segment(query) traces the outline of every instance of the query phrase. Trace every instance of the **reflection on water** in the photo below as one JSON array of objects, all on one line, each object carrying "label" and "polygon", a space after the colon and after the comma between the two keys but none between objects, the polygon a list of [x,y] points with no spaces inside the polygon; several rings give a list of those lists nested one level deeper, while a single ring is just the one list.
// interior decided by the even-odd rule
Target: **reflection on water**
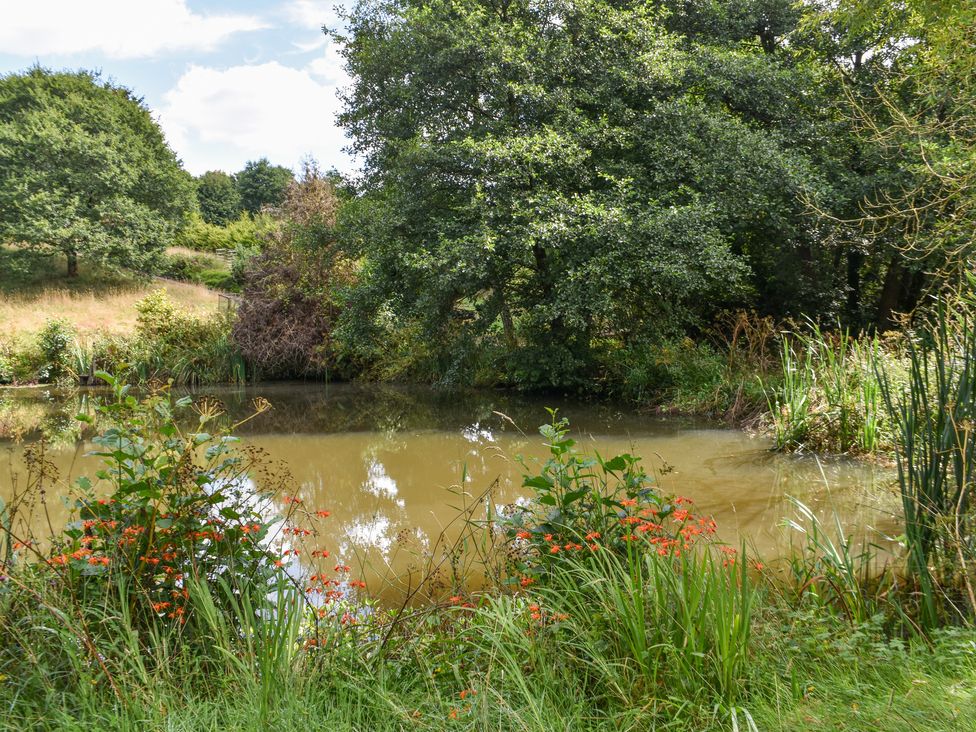
[{"label": "reflection on water", "polygon": [[[640,415],[620,406],[584,404],[565,398],[532,399],[501,392],[444,393],[430,390],[348,385],[334,386],[289,384],[206,391],[224,402],[231,419],[246,416],[251,398],[266,397],[275,408],[243,426],[240,433],[246,443],[258,446],[288,466],[295,483],[290,492],[301,497],[312,510],[330,510],[333,532],[320,546],[347,564],[372,566],[366,573],[402,570],[456,518],[462,503],[494,484],[492,502],[499,506],[524,496],[516,455],[541,458],[545,453],[535,426],[548,419],[544,406],[560,406],[560,414],[570,418],[581,446],[607,456],[626,451],[643,456],[664,491],[693,498],[700,512],[715,515],[722,538],[734,542],[743,536],[767,556],[784,547],[786,534],[781,522],[791,511],[785,496],[794,496],[827,517],[836,509],[846,525],[876,539],[875,531],[892,532],[892,473],[877,466],[840,459],[829,460],[772,454],[766,441],[741,432],[677,419]],[[53,448],[51,456],[60,470],[62,483],[94,471],[82,445],[69,441]],[[0,497],[7,499],[17,474],[23,472],[18,445],[0,443]],[[71,410],[74,395],[55,394],[45,404],[59,415]],[[41,402],[38,391],[8,392],[5,398]],[[51,501],[53,521],[64,520],[64,508]]]}]

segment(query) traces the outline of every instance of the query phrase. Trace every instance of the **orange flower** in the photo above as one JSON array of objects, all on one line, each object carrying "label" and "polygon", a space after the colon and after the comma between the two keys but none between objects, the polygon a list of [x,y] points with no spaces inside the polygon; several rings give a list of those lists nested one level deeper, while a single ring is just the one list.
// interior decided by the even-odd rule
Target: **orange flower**
[{"label": "orange flower", "polygon": [[462,600],[461,596],[456,595],[449,598],[449,602],[453,604],[459,604]]},{"label": "orange flower", "polygon": [[559,545],[553,545],[550,549],[550,553],[553,554],[558,554],[561,548]]},{"label": "orange flower", "polygon": [[518,532],[517,531],[516,537],[519,539],[528,539],[531,537],[531,533],[528,531],[523,530]]},{"label": "orange flower", "polygon": [[315,512],[315,515],[319,517],[320,518],[328,518],[331,514],[331,512],[326,510],[320,510]]},{"label": "orange flower", "polygon": [[585,535],[585,540],[590,541],[596,539],[601,538],[601,533],[593,531]]},{"label": "orange flower", "polygon": [[551,533],[544,535],[544,541],[548,542],[552,542],[553,540],[553,535]]},{"label": "orange flower", "polygon": [[637,499],[624,499],[620,501],[622,507],[631,507],[637,505]]}]

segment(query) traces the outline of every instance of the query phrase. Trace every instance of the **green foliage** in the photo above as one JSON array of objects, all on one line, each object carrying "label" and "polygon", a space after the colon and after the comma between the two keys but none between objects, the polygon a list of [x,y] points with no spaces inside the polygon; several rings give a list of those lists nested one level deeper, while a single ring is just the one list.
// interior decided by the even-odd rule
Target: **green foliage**
[{"label": "green foliage", "polygon": [[38,335],[38,346],[39,352],[44,361],[38,372],[38,380],[44,383],[56,382],[66,376],[70,367],[71,348],[76,336],[70,323],[60,320],[49,320]]},{"label": "green foliage", "polygon": [[181,246],[203,252],[212,252],[220,250],[234,251],[240,248],[258,249],[263,239],[273,231],[276,225],[273,219],[266,215],[252,216],[244,212],[240,217],[230,222],[225,226],[219,226],[208,223],[196,215],[191,216],[186,226],[174,242]]},{"label": "green foliage", "polygon": [[780,370],[766,379],[766,393],[769,409],[766,420],[778,449],[811,450],[838,453],[872,453],[890,450],[893,445],[891,414],[882,401],[878,372],[885,368],[894,379],[902,380],[903,346],[898,338],[890,338],[883,342],[877,337],[854,338],[846,329],[826,334],[814,323],[805,329],[786,334],[782,340]]},{"label": "green foliage", "polygon": [[802,201],[830,206],[862,199],[863,191],[832,183],[850,156],[834,139],[844,134],[817,88],[834,67],[792,43],[798,12],[777,4],[741,12],[675,4],[674,16],[642,3],[551,2],[544,12],[523,1],[500,10],[479,0],[451,3],[432,0],[415,5],[362,1],[349,15],[343,50],[353,81],[341,119],[367,164],[360,195],[341,215],[347,247],[366,261],[362,286],[348,314],[349,341],[384,343],[415,324],[431,338],[428,368],[446,380],[466,382],[489,360],[500,379],[526,387],[582,386],[591,381],[607,341],[636,344],[681,337],[688,329],[706,324],[723,308],[749,302],[776,314],[830,311],[837,307],[839,267]]},{"label": "green foliage", "polygon": [[0,384],[4,385],[12,383],[15,378],[15,374],[12,359],[11,349],[8,343],[0,339]]},{"label": "green foliage", "polygon": [[[125,359],[122,363],[129,367],[140,380],[171,379],[180,384],[229,383],[242,382],[246,379],[245,362],[231,334],[233,315],[223,312],[209,317],[198,317],[184,311],[169,301],[163,291],[156,291],[137,304],[138,316],[135,337],[132,342],[124,344]],[[108,362],[114,367],[118,361]]]},{"label": "green foliage", "polygon": [[164,277],[201,284],[214,289],[228,291],[239,291],[239,284],[233,272],[221,258],[204,253],[194,254],[188,256],[180,252],[164,254],[159,269],[159,274]]},{"label": "green foliage", "polygon": [[287,188],[294,178],[292,171],[286,167],[273,165],[265,157],[255,161],[249,161],[241,171],[235,175],[235,179],[240,199],[240,206],[248,213],[256,215],[266,208],[275,208],[281,205],[284,200]]},{"label": "green foliage", "polygon": [[539,429],[551,456],[538,470],[526,475],[523,486],[532,490],[532,504],[506,519],[515,565],[532,601],[531,617],[544,625],[553,621],[562,627],[556,641],[567,645],[582,663],[591,662],[600,687],[628,686],[630,672],[649,686],[682,688],[691,698],[708,688],[708,696],[731,706],[741,694],[749,646],[753,594],[749,579],[735,549],[709,546],[715,522],[691,514],[689,498],[670,499],[655,492],[637,457],[625,454],[606,459],[577,452],[566,421],[552,413],[552,422]]},{"label": "green foliage", "polygon": [[241,212],[241,194],[233,177],[221,171],[209,171],[196,178],[196,195],[202,219],[207,223],[218,226],[225,226],[238,218]]},{"label": "green foliage", "polygon": [[24,73],[6,75],[0,82],[0,240],[67,256],[69,275],[76,275],[78,256],[146,269],[181,225],[192,204],[192,185],[148,110],[129,90],[101,81],[97,75],[88,72],[57,73],[35,68]]},{"label": "green foliage", "polygon": [[55,541],[50,566],[57,568],[54,579],[83,605],[125,611],[137,632],[193,622],[188,583],[229,583],[235,595],[262,599],[272,588],[275,569],[263,540],[272,525],[261,508],[270,498],[254,495],[245,479],[250,468],[227,431],[210,432],[216,413],[201,410],[192,432],[180,427],[180,416],[190,408],[190,398],[175,399],[164,391],[139,400],[130,394],[130,388],[104,372],[98,375],[113,388],[114,399],[98,407],[85,421],[97,420],[100,433],[92,439],[94,456],[102,459],[97,481],[81,478],[76,503],[77,517]]}]

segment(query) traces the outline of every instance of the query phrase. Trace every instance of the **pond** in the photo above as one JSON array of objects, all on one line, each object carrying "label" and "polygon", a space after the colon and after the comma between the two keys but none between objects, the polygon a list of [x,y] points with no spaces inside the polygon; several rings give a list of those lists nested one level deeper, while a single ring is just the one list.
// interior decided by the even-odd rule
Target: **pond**
[{"label": "pond", "polygon": [[[445,392],[427,389],[361,385],[269,384],[242,388],[213,388],[198,392],[218,398],[232,418],[247,415],[256,396],[269,400],[274,408],[244,425],[239,433],[246,444],[257,446],[288,466],[295,494],[312,507],[330,511],[330,535],[322,538],[322,548],[376,583],[414,566],[433,550],[439,536],[457,536],[461,504],[470,504],[491,488],[490,501],[495,507],[512,503],[525,494],[518,456],[541,457],[546,453],[536,427],[549,419],[545,407],[552,406],[569,419],[580,447],[608,457],[625,451],[641,456],[664,492],[693,498],[698,512],[714,516],[722,539],[731,542],[748,541],[764,558],[785,552],[790,538],[783,520],[795,514],[787,496],[798,498],[833,526],[836,513],[847,531],[883,544],[883,536],[895,531],[893,472],[878,465],[846,459],[771,453],[769,440],[745,432],[690,420],[637,413],[632,407],[553,397],[539,398],[492,391]],[[29,389],[0,392],[7,413],[34,410],[50,433],[66,426],[82,401],[95,395]],[[63,437],[50,443],[49,456],[58,469],[61,493],[77,476],[94,473],[94,459],[86,457],[87,444]],[[16,481],[23,481],[22,444],[0,441],[0,498],[8,499]],[[67,512],[59,501],[48,501],[52,524],[64,522]]]}]

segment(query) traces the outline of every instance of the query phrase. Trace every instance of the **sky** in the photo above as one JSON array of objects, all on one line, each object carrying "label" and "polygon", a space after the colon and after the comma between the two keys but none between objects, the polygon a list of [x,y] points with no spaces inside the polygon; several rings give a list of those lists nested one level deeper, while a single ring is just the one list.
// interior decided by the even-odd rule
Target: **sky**
[{"label": "sky", "polygon": [[336,92],[349,82],[334,43],[323,34],[320,27],[338,28],[341,22],[335,6],[347,0],[0,0],[0,74],[18,72],[37,64],[50,69],[91,69],[142,97],[162,127],[169,143],[193,175],[210,170],[239,171],[246,161],[266,157],[274,163],[297,168],[303,156],[313,156],[322,167],[351,172],[356,164],[342,149],[348,143],[334,120],[340,107]]}]

